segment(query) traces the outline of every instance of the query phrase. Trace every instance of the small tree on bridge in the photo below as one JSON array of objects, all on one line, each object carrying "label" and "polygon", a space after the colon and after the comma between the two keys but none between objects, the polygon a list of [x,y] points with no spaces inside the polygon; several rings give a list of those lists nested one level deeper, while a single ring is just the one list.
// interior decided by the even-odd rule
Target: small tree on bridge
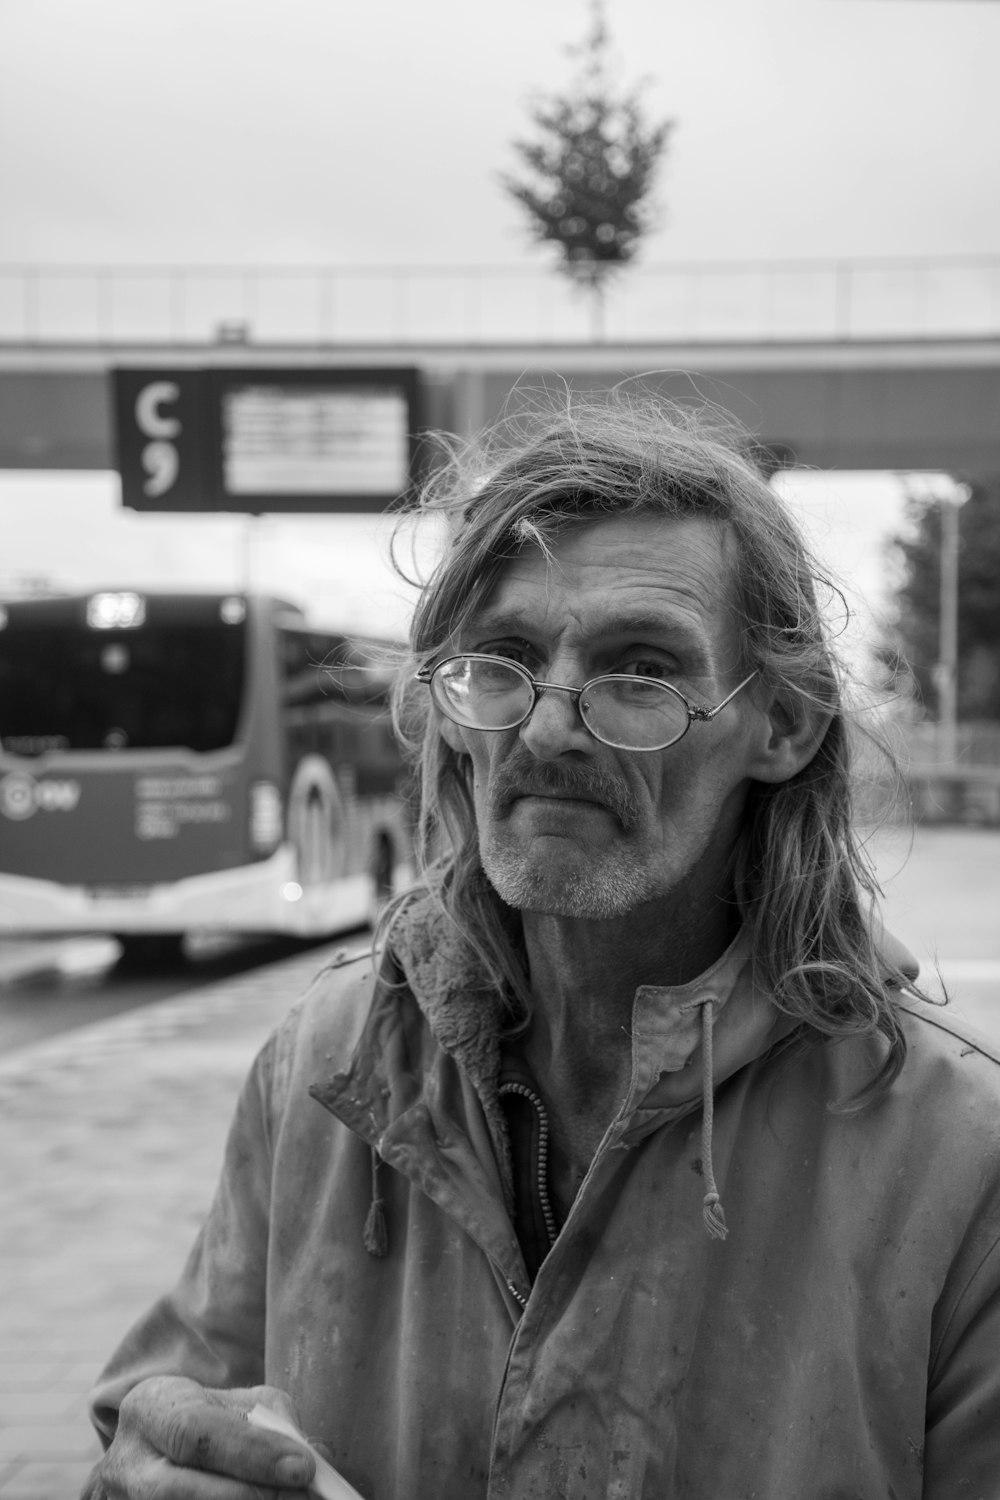
[{"label": "small tree on bridge", "polygon": [[613,81],[610,59],[610,40],[600,0],[594,0],[592,24],[583,46],[569,51],[582,57],[582,71],[566,93],[538,101],[529,112],[538,134],[534,140],[515,140],[513,145],[529,175],[500,177],[505,190],[527,211],[531,233],[536,242],[554,242],[561,250],[560,270],[591,296],[593,337],[603,337],[605,293],[610,279],[633,259],[642,238],[654,221],[648,194],[674,122],[648,123],[641,102],[642,85],[620,90]]}]

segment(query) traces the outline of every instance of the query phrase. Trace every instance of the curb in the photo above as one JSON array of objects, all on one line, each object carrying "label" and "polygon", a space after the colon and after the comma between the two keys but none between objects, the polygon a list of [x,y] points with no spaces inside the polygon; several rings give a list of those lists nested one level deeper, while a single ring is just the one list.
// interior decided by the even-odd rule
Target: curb
[{"label": "curb", "polygon": [[229,1017],[236,1019],[266,1000],[274,1004],[275,989],[279,986],[290,1007],[318,972],[347,950],[341,943],[331,943],[260,967],[151,1002],[139,1008],[96,1020],[19,1047],[0,1058],[0,1082],[57,1069],[74,1068],[181,1034]]},{"label": "curb", "polygon": [[83,956],[84,966],[88,965],[86,954],[89,949],[99,948],[106,950],[113,940],[101,937],[75,936],[71,938],[0,939],[0,985],[13,982],[28,975],[65,967],[68,959],[71,968],[79,967],[78,957]]}]

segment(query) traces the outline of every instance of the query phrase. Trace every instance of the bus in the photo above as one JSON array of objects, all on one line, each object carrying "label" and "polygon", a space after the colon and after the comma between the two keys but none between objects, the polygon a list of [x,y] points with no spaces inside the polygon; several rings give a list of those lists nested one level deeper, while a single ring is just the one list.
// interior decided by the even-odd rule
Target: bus
[{"label": "bus", "polygon": [[390,672],[385,644],[312,629],[302,610],[284,600],[247,593],[192,594],[107,590],[84,595],[18,599],[0,604],[0,935],[110,933],[134,956],[177,944],[192,930],[319,937],[363,925],[411,875],[409,824],[402,763],[387,710]]}]

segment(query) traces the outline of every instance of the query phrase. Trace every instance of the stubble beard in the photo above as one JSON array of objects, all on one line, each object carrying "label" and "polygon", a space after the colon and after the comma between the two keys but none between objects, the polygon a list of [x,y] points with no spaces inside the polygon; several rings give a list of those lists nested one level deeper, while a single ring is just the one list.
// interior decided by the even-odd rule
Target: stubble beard
[{"label": "stubble beard", "polygon": [[631,842],[615,844],[589,858],[580,846],[563,859],[525,843],[511,824],[511,812],[519,795],[554,792],[598,801],[617,822],[620,837],[630,842],[639,832],[642,823],[638,803],[625,781],[604,768],[541,763],[522,750],[517,750],[494,771],[480,820],[480,856],[485,875],[503,900],[515,909],[549,915],[602,920],[623,916],[654,894],[651,873],[642,859],[642,850]]},{"label": "stubble beard", "polygon": [[515,838],[496,833],[481,844],[481,861],[485,875],[506,904],[518,910],[547,915],[607,921],[625,915],[654,895],[650,875],[632,850],[612,849],[586,862],[575,860],[573,869],[554,869],[552,861],[522,848]]}]

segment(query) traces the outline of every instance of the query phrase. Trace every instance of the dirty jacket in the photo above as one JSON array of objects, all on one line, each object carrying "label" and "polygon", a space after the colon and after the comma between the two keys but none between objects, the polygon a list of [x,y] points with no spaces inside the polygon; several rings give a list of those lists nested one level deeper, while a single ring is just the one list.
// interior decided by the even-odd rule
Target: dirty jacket
[{"label": "dirty jacket", "polygon": [[[259,1055],[239,1100],[215,1202],[178,1285],[126,1337],[94,1392],[94,1422],[108,1441],[125,1391],[150,1373],[182,1373],[214,1388],[271,1382],[293,1397],[304,1429],[367,1500],[993,1500],[1000,1496],[1000,1076],[997,1054],[935,1007],[901,1003],[909,1059],[887,1097],[859,1113],[830,1112],[869,1080],[881,1057],[871,1038],[824,1044],[795,1032],[754,984],[742,942],[688,986],[639,989],[632,1014],[632,1081],[555,1243],[531,1285],[511,1222],[510,1156],[498,1095],[501,1015],[479,976],[433,924],[416,917],[400,932],[397,983],[377,982],[369,959],[324,972]],[[708,1148],[730,1232],[712,1239],[702,1218]],[[715,1116],[706,1142],[703,1089],[706,997],[714,1017],[710,1084]]]}]

